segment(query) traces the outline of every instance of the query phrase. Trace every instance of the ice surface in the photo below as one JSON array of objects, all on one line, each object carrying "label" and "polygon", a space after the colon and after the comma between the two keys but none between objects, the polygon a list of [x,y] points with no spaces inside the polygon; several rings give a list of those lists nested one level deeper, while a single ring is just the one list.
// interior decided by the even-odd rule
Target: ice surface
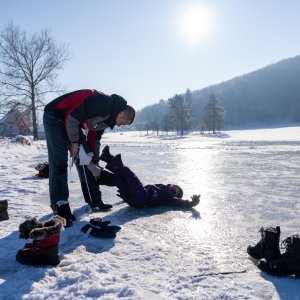
[{"label": "ice surface", "polygon": [[[18,238],[18,226],[26,217],[33,216],[44,219],[50,218],[47,180],[31,177],[36,172],[33,166],[48,159],[45,141],[34,142],[32,146],[24,146],[12,143],[6,139],[0,140],[0,198],[9,200],[9,221],[0,222],[0,299],[7,299],[158,299],[300,299],[300,281],[293,278],[278,278],[262,274],[256,266],[256,261],[250,260],[246,252],[247,245],[256,243],[260,237],[258,231],[261,226],[281,226],[282,240],[289,235],[299,233],[300,195],[300,127],[295,127],[226,131],[218,136],[193,134],[180,138],[174,135],[165,136],[147,135],[138,132],[108,133],[104,134],[102,145],[109,144],[113,154],[121,153],[125,163],[132,168],[144,183],[176,183],[181,185],[187,198],[197,193],[201,193],[201,203],[194,209],[183,210],[170,207],[159,207],[141,210],[128,207],[116,195],[116,188],[102,187],[103,201],[114,205],[112,211],[83,216],[74,225],[63,232],[60,245],[62,261],[58,267],[35,268],[18,264],[15,259],[16,252],[23,246],[25,241]],[[92,217],[102,217],[122,227],[115,240],[106,240],[87,237],[80,233],[80,228]],[[84,205],[75,168],[72,168],[69,177],[70,201],[73,210]],[[208,276],[204,274],[247,270],[247,273]]]}]

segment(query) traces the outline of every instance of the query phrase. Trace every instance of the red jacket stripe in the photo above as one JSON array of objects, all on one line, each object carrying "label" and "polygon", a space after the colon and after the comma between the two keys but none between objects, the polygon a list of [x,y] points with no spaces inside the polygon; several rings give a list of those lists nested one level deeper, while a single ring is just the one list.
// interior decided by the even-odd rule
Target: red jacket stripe
[{"label": "red jacket stripe", "polygon": [[94,154],[93,160],[94,159],[96,159],[96,155],[95,157],[96,151],[96,147],[95,142],[97,133],[98,132],[94,131],[89,130],[88,132],[87,141],[88,146],[90,149]]},{"label": "red jacket stripe", "polygon": [[73,110],[79,106],[81,104],[88,98],[99,93],[95,90],[81,90],[77,92],[73,94],[72,94],[64,99],[55,106],[55,109],[62,110],[66,110],[67,112],[65,118],[65,125],[67,129],[67,125],[69,118],[69,117]]}]

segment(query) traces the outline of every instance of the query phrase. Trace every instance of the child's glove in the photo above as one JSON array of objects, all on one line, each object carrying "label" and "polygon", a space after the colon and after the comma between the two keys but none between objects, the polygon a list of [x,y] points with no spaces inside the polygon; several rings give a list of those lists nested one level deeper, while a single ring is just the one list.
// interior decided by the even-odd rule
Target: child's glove
[{"label": "child's glove", "polygon": [[87,166],[87,167],[93,174],[93,176],[97,178],[100,177],[102,169],[104,168],[101,167],[96,165],[92,162],[90,162]]},{"label": "child's glove", "polygon": [[199,204],[200,202],[200,195],[194,195],[190,198],[192,199],[191,204],[191,206],[195,206]]},{"label": "child's glove", "polygon": [[81,144],[79,147],[79,151],[75,159],[77,164],[82,166],[87,165],[89,165],[91,162],[93,157],[93,153],[92,152],[86,153],[83,146]]}]

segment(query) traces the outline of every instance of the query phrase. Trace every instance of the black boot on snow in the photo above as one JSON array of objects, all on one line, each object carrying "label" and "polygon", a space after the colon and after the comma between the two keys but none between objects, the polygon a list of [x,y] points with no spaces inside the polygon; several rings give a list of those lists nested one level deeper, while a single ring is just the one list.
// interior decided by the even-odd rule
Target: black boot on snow
[{"label": "black boot on snow", "polygon": [[102,200],[102,194],[98,186],[95,188],[94,184],[89,184],[89,185],[85,182],[81,182],[82,191],[84,196],[85,202],[89,204],[89,205],[93,211],[101,210],[102,211],[106,211],[112,208],[112,205],[108,204],[105,204]]},{"label": "black boot on snow", "polygon": [[247,251],[247,252],[252,258],[256,259],[260,259],[265,258],[267,261],[277,259],[280,255],[279,243],[280,233],[280,227],[278,226],[275,228],[270,227],[265,229],[262,227],[259,232],[261,233],[261,240],[254,246],[248,246]]},{"label": "black boot on snow", "polygon": [[109,163],[113,157],[110,153],[109,146],[107,145],[103,148],[102,153],[99,158],[101,160],[107,163]]},{"label": "black boot on snow", "polygon": [[105,211],[110,210],[112,207],[113,206],[109,204],[105,204],[101,199],[96,199],[92,202],[89,202],[89,204],[93,211],[98,211],[96,210]]},{"label": "black boot on snow", "polygon": [[0,200],[0,221],[7,220],[9,219],[8,212],[7,213],[8,204],[7,200]]},{"label": "black boot on snow", "polygon": [[289,237],[282,242],[282,244],[286,250],[286,252],[280,255],[279,258],[274,260],[265,262],[266,261],[259,261],[258,268],[267,273],[271,275],[280,276],[284,276],[295,275],[296,278],[300,278],[300,238],[297,234],[293,236]]},{"label": "black boot on snow", "polygon": [[66,223],[65,227],[70,227],[73,223],[71,222],[75,220],[75,216],[72,213],[70,208],[69,203],[70,202],[61,200],[56,203],[56,214],[62,217],[66,220]]}]

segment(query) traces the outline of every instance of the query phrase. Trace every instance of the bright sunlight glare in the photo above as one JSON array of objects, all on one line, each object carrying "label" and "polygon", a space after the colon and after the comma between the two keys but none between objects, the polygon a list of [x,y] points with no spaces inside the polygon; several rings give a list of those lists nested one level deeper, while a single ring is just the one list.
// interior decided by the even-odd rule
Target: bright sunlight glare
[{"label": "bright sunlight glare", "polygon": [[202,6],[198,4],[194,4],[185,8],[181,16],[179,25],[180,27],[180,31],[184,38],[188,41],[193,48],[197,43],[201,41],[210,34],[212,26],[212,18],[210,12]]}]

